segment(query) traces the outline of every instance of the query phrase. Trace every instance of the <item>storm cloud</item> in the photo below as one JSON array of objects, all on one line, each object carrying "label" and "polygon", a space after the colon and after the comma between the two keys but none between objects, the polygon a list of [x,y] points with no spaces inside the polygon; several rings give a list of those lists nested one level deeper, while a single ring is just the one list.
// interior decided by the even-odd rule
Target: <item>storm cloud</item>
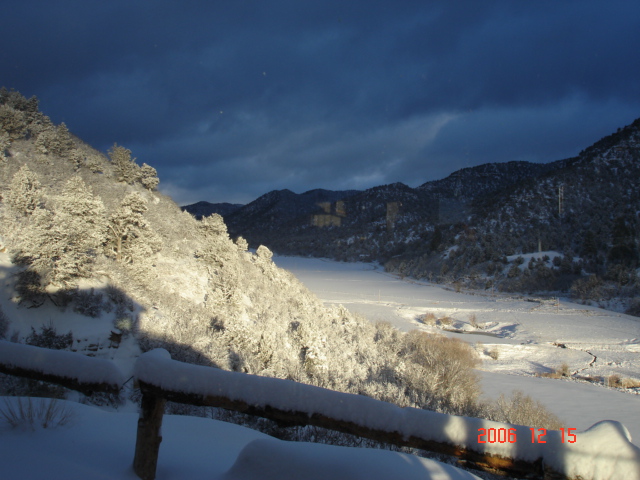
[{"label": "storm cloud", "polygon": [[158,168],[162,189],[182,205],[200,200],[245,203],[270,190],[285,188],[300,192],[315,188],[358,189],[399,181],[413,186],[448,175],[458,168],[489,162],[520,160],[546,162],[573,156],[593,142],[640,117],[640,28],[640,4],[623,0],[609,2],[544,0],[531,2],[461,0],[453,2],[329,1],[108,1],[20,1],[3,7],[3,27],[0,31],[1,84],[39,98],[42,111],[103,152],[116,142],[131,149],[138,160]]}]

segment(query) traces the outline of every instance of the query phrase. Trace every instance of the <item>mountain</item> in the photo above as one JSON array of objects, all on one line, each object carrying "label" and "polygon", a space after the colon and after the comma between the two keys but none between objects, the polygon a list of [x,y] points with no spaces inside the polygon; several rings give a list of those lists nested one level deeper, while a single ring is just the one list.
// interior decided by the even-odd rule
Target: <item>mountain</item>
[{"label": "mountain", "polygon": [[254,245],[266,243],[257,239],[269,238],[275,243],[287,232],[294,231],[298,226],[307,224],[313,215],[331,214],[331,207],[335,211],[335,203],[359,193],[356,191],[334,191],[319,189],[312,190],[299,194],[286,189],[272,191],[233,212],[225,217],[231,236],[242,236]]},{"label": "mountain", "polygon": [[[545,164],[525,162],[492,163],[459,170],[443,179],[427,182],[414,189],[398,182],[358,192],[338,192],[318,197],[298,195],[286,190],[269,193],[228,216],[230,233],[246,237],[253,244],[264,244],[280,253],[329,257],[341,260],[373,260],[382,262],[390,272],[448,282],[452,281],[512,291],[567,290],[573,285],[574,291],[583,291],[584,275],[595,274],[598,280],[587,296],[612,296],[611,288],[617,289],[615,295],[635,293],[638,280],[634,270],[639,262],[640,206],[640,123],[640,119],[584,149],[578,156]],[[521,276],[508,265],[507,257],[539,252],[556,252],[558,259],[553,266],[545,259],[547,270],[531,268]],[[600,282],[613,282],[614,287],[598,287]]]},{"label": "mountain", "polygon": [[205,201],[201,201],[190,205],[181,206],[182,211],[186,211],[194,216],[199,220],[204,217],[208,217],[214,213],[221,215],[222,217],[226,217],[243,206],[242,204],[220,203],[210,203]]}]

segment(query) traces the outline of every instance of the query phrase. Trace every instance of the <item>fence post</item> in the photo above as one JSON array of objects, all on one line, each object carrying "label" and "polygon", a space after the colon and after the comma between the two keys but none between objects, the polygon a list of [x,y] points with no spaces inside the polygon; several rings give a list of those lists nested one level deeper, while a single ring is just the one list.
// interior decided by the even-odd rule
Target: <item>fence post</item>
[{"label": "fence post", "polygon": [[138,422],[135,452],[133,467],[136,474],[143,480],[155,480],[159,449],[162,438],[160,433],[166,400],[143,390],[143,394],[141,402],[141,412]]}]

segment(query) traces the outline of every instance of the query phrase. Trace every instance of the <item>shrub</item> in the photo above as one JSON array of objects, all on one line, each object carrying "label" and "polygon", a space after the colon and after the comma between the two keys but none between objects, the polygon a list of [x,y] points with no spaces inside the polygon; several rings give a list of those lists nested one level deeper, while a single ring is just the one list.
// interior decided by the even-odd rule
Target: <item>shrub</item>
[{"label": "shrub", "polygon": [[[30,269],[26,269],[18,273],[16,278],[15,289],[18,295],[18,302],[22,305],[26,305],[30,308],[40,307],[44,302],[46,298],[45,292],[42,286],[40,275],[36,272]],[[14,263],[20,263],[19,259],[14,258]]]},{"label": "shrub", "polygon": [[610,375],[607,379],[607,385],[610,387],[618,388],[622,387],[622,380],[620,376],[616,374],[612,374],[614,375]]},{"label": "shrub", "polygon": [[47,325],[42,325],[40,328],[40,332],[38,332],[31,326],[31,332],[24,341],[28,344],[39,347],[51,349],[66,349],[70,348],[73,342],[73,336],[71,330],[66,334],[58,334],[56,329],[52,322]]},{"label": "shrub", "polygon": [[499,356],[499,351],[497,347],[495,345],[492,349],[486,352],[487,355],[494,360],[498,360]]},{"label": "shrub", "polygon": [[414,330],[404,336],[401,354],[407,362],[407,367],[403,374],[405,381],[412,390],[413,401],[420,407],[450,413],[459,414],[466,413],[475,402],[479,394],[478,379],[473,369],[478,363],[477,357],[471,347],[466,343],[456,339],[452,339],[439,335],[432,335]]},{"label": "shrub", "polygon": [[640,317],[640,300],[633,300],[629,306],[625,311],[625,314],[634,316],[639,317]]},{"label": "shrub", "polygon": [[563,377],[567,377],[571,376],[570,373],[569,366],[567,363],[563,363],[557,370],[556,368],[556,373]]},{"label": "shrub", "polygon": [[4,162],[6,159],[6,150],[10,147],[11,143],[11,139],[9,135],[5,132],[0,132],[0,162]]},{"label": "shrub", "polygon": [[135,323],[131,316],[124,316],[117,318],[114,322],[114,327],[121,331],[125,335],[129,334],[133,330]]},{"label": "shrub", "polygon": [[570,288],[571,297],[578,298],[583,301],[601,299],[603,295],[604,284],[601,278],[596,275],[590,275],[589,277],[577,279]]},{"label": "shrub", "polygon": [[78,291],[75,296],[75,304],[73,310],[77,313],[94,318],[99,317],[104,307],[103,300],[103,295],[100,293],[95,293],[93,288],[89,291]]},{"label": "shrub", "polygon": [[70,408],[56,399],[34,399],[30,398],[4,398],[4,406],[0,408],[0,418],[10,425],[12,428],[25,427],[34,431],[36,427],[49,428],[54,428],[68,424],[74,417],[74,411]]},{"label": "shrub", "polygon": [[432,325],[432,326],[436,324],[436,315],[432,312],[426,312],[422,317],[422,322],[427,325]]},{"label": "shrub", "polygon": [[521,391],[514,391],[509,399],[501,394],[497,401],[493,404],[488,406],[487,418],[495,421],[527,426],[535,428],[543,428],[554,430],[563,427],[563,422],[554,414],[548,410],[544,405],[528,396]]}]

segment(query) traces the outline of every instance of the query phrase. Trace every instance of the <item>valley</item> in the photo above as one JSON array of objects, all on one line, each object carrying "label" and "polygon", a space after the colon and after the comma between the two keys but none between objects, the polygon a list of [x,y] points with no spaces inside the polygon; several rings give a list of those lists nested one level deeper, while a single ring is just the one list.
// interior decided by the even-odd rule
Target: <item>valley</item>
[{"label": "valley", "polygon": [[[473,345],[483,362],[478,368],[485,398],[494,398],[517,389],[543,403],[569,426],[582,430],[601,420],[610,419],[621,421],[629,430],[636,443],[640,437],[640,388],[615,389],[576,378],[587,377],[640,382],[640,322],[634,317],[589,306],[576,304],[564,299],[555,300],[502,294],[457,293],[440,285],[401,279],[370,263],[346,263],[314,258],[273,256],[277,265],[292,272],[314,293],[327,304],[339,304],[371,321],[388,321],[401,331],[417,329],[459,338]],[[550,375],[566,367],[571,378],[546,378],[539,375]],[[424,315],[432,312],[436,320],[432,326],[423,322]],[[465,333],[453,333],[453,328]]]}]

